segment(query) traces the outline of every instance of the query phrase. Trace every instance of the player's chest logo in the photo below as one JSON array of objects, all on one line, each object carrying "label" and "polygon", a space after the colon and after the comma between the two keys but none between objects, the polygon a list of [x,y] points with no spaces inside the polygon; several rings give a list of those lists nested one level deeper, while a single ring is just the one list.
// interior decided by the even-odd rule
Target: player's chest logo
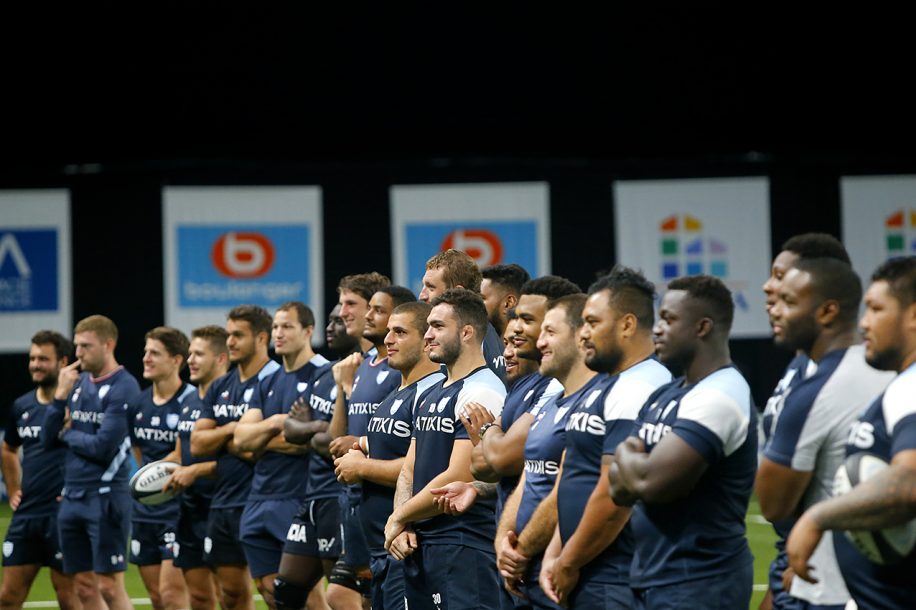
[{"label": "player's chest logo", "polygon": [[110,384],[106,384],[99,388],[98,393],[99,398],[102,399],[107,395],[111,388]]},{"label": "player's chest logo", "polygon": [[308,387],[308,383],[304,382],[299,382],[296,387],[297,391],[297,392],[301,393],[305,391]]},{"label": "player's chest logo", "polygon": [[395,400],[390,408],[390,414],[393,415],[397,412],[403,403],[405,401],[402,399],[398,399],[396,400]]},{"label": "player's chest logo", "polygon": [[247,389],[246,389],[243,394],[243,400],[246,402],[250,401],[251,397],[253,394],[254,388],[252,387]]},{"label": "player's chest logo", "polygon": [[570,409],[570,406],[559,407],[554,417],[554,424],[559,423]]},{"label": "player's chest logo", "polygon": [[177,413],[169,413],[166,417],[166,424],[168,428],[173,430],[177,427],[180,417]]},{"label": "player's chest logo", "polygon": [[376,377],[376,382],[378,385],[382,384],[389,375],[391,371],[385,370],[379,372]]}]

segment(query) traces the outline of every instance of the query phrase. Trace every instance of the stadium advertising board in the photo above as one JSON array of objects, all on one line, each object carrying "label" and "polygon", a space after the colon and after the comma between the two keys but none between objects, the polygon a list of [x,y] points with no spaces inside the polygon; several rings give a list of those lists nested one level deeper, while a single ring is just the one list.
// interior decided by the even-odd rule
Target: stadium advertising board
[{"label": "stadium advertising board", "polygon": [[532,277],[549,273],[550,259],[549,197],[546,183],[510,184],[478,184],[395,186],[391,189],[391,222],[395,282],[408,287],[418,294],[421,289],[426,260],[436,253],[451,248],[465,251],[483,267],[494,264],[517,263],[524,267]]},{"label": "stadium advertising board", "polygon": [[731,336],[741,338],[768,336],[770,332],[761,285],[768,278],[771,259],[769,197],[768,181],[764,178],[730,178],[652,181],[620,181],[614,185],[617,262],[642,270],[662,294],[670,280],[680,276],[706,274],[721,278],[733,293],[736,312]]}]

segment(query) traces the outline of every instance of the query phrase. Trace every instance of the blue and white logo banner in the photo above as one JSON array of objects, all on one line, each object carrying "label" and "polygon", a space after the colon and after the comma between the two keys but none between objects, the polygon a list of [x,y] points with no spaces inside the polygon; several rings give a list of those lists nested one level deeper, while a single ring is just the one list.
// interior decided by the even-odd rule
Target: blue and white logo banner
[{"label": "blue and white logo banner", "polygon": [[770,329],[765,309],[765,299],[761,286],[768,276],[771,260],[768,180],[764,178],[710,179],[649,181],[623,181],[615,183],[615,217],[617,262],[641,270],[656,286],[659,294],[663,293],[668,282],[677,277],[703,274],[715,276],[722,280],[732,292],[735,303],[735,316],[731,335],[738,338],[769,336]]},{"label": "blue and white logo banner", "polygon": [[37,190],[33,191],[0,191],[0,312],[0,352],[27,352],[32,334],[41,329],[55,330],[69,337],[72,332],[69,193],[64,190]]},{"label": "blue and white logo banner", "polygon": [[228,310],[239,304],[255,304],[263,306],[272,314],[276,307],[287,301],[301,301],[313,308],[319,327],[324,314],[321,210],[320,191],[317,187],[171,187],[166,189],[163,198],[166,322],[187,332],[206,324],[224,324]]},{"label": "blue and white logo banner", "polygon": [[407,286],[417,294],[421,290],[426,261],[436,253],[452,248],[467,252],[482,267],[495,264],[517,263],[526,269],[533,278],[550,272],[550,238],[548,188],[544,183],[486,184],[394,186],[391,191],[392,213],[392,240],[395,283]]}]

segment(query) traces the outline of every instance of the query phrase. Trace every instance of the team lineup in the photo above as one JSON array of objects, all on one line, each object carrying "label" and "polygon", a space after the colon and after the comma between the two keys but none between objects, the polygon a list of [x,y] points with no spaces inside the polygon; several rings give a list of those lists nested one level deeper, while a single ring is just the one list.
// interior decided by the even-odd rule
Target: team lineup
[{"label": "team lineup", "polygon": [[[784,244],[763,284],[774,343],[795,355],[762,411],[755,407],[748,384],[730,358],[729,337],[735,311],[732,294],[722,281],[707,275],[670,280],[663,295],[639,271],[617,266],[585,290],[561,276],[531,277],[517,264],[480,268],[463,252],[449,249],[428,259],[419,296],[376,272],[344,276],[325,333],[328,359],[312,350],[315,316],[306,304],[288,301],[271,313],[254,304],[233,307],[224,322],[184,332],[162,325],[145,334],[142,386],[115,358],[118,326],[104,315],[79,320],[70,338],[46,329],[32,336],[28,368],[36,388],[14,402],[2,445],[2,472],[14,513],[3,547],[0,610],[21,609],[39,569],[47,565],[60,607],[66,610],[130,610],[123,573],[135,563],[155,610],[253,610],[256,591],[271,610],[606,608],[744,610],[751,602],[754,564],[744,524],[752,492],[779,539],[761,610],[912,609],[916,587],[916,257],[891,259],[862,284],[841,242],[826,234],[796,235]],[[147,479],[130,478],[131,455]]]}]

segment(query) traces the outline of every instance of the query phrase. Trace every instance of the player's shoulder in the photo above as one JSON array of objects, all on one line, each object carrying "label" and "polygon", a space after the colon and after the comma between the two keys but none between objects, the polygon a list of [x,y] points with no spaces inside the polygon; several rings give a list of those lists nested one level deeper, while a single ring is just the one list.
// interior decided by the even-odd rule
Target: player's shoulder
[{"label": "player's shoulder", "polygon": [[114,387],[115,386],[126,392],[140,392],[140,385],[137,379],[125,367],[121,367],[113,373],[107,381]]},{"label": "player's shoulder", "polygon": [[672,376],[669,370],[655,358],[649,358],[621,372],[618,379],[614,385],[614,390],[621,388],[625,390],[630,388],[651,387],[653,390],[666,384],[672,380]]},{"label": "player's shoulder", "polygon": [[462,390],[468,392],[478,392],[493,391],[505,397],[506,393],[505,385],[493,371],[486,367],[482,367],[473,372],[462,380]]},{"label": "player's shoulder", "polygon": [[275,361],[271,359],[258,371],[257,378],[259,382],[263,381],[276,373],[282,369],[281,365]]},{"label": "player's shoulder", "polygon": [[11,408],[11,415],[15,416],[32,407],[40,404],[37,397],[37,390],[33,389],[16,398],[13,402]]},{"label": "player's shoulder", "polygon": [[178,393],[177,393],[175,402],[179,405],[183,405],[187,400],[191,396],[198,396],[197,387],[189,383],[185,383]]},{"label": "player's shoulder", "polygon": [[742,414],[749,414],[752,407],[750,387],[742,374],[733,365],[718,370],[705,377],[691,387],[681,400],[681,412],[684,412],[684,407],[693,407],[706,409],[721,406],[729,406],[737,408]]},{"label": "player's shoulder", "polygon": [[916,372],[916,363],[902,372],[889,384],[884,393],[881,406],[883,415],[888,433],[892,435],[894,426],[906,416],[916,413]]}]

